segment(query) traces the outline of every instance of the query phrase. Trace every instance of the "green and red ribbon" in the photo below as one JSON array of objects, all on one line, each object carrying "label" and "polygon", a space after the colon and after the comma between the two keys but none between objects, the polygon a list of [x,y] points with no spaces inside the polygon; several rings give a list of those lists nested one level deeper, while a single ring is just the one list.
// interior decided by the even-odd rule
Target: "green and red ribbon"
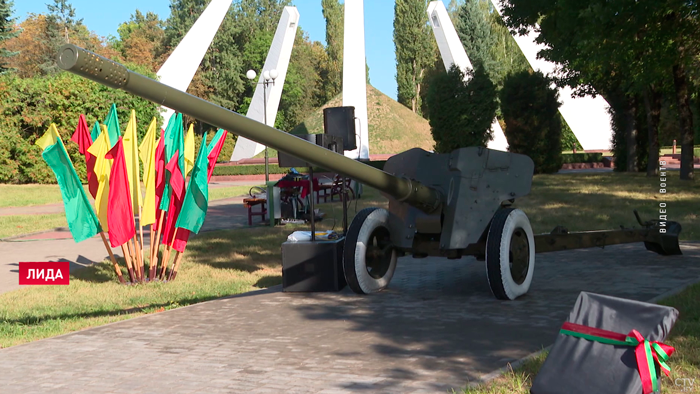
[{"label": "green and red ribbon", "polygon": [[647,394],[659,391],[659,384],[654,362],[658,363],[662,371],[668,376],[670,373],[670,368],[666,363],[675,350],[674,348],[657,341],[647,341],[637,330],[633,330],[627,335],[605,330],[573,323],[565,322],[560,331],[561,334],[572,336],[602,343],[620,346],[631,346],[635,347],[635,353],[639,372],[642,383],[643,390],[643,394]]}]

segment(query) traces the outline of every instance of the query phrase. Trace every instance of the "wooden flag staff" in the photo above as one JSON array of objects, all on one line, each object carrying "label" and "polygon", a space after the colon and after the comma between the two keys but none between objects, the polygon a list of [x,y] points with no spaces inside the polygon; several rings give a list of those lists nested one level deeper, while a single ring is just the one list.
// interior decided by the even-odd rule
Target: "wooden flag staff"
[{"label": "wooden flag staff", "polygon": [[125,245],[127,245],[127,243],[121,245],[122,250],[126,263],[131,283],[135,283],[135,279],[134,272],[128,249]]},{"label": "wooden flag staff", "polygon": [[151,254],[152,258],[149,268],[149,280],[152,281],[154,280],[157,273],[158,257],[158,253],[160,245],[160,240],[161,232],[163,224],[164,216],[166,211],[161,211],[157,232],[155,239],[151,241],[153,245],[151,250]]},{"label": "wooden flag staff", "polygon": [[184,254],[184,249],[183,252],[177,251],[174,263],[173,268],[170,273],[168,280],[171,281],[175,279],[181,262],[182,257]]},{"label": "wooden flag staff", "polygon": [[171,241],[164,252],[162,266],[162,270],[160,276],[162,280],[165,280],[165,276],[169,258],[170,256],[172,245],[174,242],[177,234],[178,228],[176,227]]},{"label": "wooden flag staff", "polygon": [[144,273],[145,275],[144,268],[144,256],[143,239],[144,241],[143,234],[143,226],[141,221],[142,219],[143,208],[139,206],[139,216],[140,238],[140,244],[139,246],[137,242],[138,251],[139,249],[140,265],[141,271],[140,273],[142,280],[145,280]]},{"label": "wooden flag staff", "polygon": [[119,266],[115,256],[114,255],[110,246],[104,234],[104,232],[99,232],[100,235],[107,250],[114,267],[120,283],[125,284],[125,281],[122,275],[121,269]]}]

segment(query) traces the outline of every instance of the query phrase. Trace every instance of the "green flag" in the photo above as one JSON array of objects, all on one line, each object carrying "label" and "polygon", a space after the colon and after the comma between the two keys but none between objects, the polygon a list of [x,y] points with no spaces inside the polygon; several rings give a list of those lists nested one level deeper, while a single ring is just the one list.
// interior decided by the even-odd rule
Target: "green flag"
[{"label": "green flag", "polygon": [[112,104],[111,108],[105,121],[105,125],[107,126],[110,143],[111,144],[110,148],[114,146],[118,140],[121,135],[117,113],[117,109],[115,104]]},{"label": "green flag", "polygon": [[91,131],[91,138],[93,142],[96,141],[99,136],[101,132],[101,128],[98,121],[96,121]]},{"label": "green flag", "polygon": [[181,211],[176,223],[176,227],[187,229],[194,233],[198,233],[204,222],[208,206],[208,150],[206,144],[203,142],[200,147],[196,162],[190,179]]},{"label": "green flag", "polygon": [[[168,163],[174,154],[178,151],[178,162],[180,170],[184,172],[184,142],[182,118],[182,114],[178,113],[177,115],[173,114],[169,123],[164,138],[165,163]],[[168,211],[171,197],[171,189],[169,183],[170,179],[170,175],[168,171],[166,171],[166,182],[160,204],[160,210]]]},{"label": "green flag", "polygon": [[92,208],[79,178],[68,155],[54,124],[52,124],[44,135],[35,144],[43,148],[42,156],[55,174],[63,199],[68,226],[75,241],[79,242],[92,237],[102,231],[95,213]]},{"label": "green flag", "polygon": [[208,145],[208,151],[211,152],[212,150],[216,145],[221,137],[224,133],[224,130],[222,129],[218,129],[216,134],[215,134],[213,138]]}]

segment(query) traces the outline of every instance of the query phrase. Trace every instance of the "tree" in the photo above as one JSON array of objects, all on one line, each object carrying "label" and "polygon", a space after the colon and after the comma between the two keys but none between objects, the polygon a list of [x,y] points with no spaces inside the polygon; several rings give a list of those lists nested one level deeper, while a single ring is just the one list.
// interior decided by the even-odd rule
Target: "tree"
[{"label": "tree", "polygon": [[20,52],[16,51],[10,51],[4,45],[6,41],[19,35],[19,32],[14,29],[14,18],[12,18],[13,10],[13,0],[0,0],[0,75],[12,69],[8,64],[7,60]]},{"label": "tree", "polygon": [[159,19],[157,14],[149,12],[145,15],[137,9],[131,16],[129,21],[122,23],[118,28],[119,40],[114,43],[115,49],[119,51],[124,61],[131,62],[137,64],[143,65],[154,71],[160,67],[160,63],[157,58],[164,35],[164,23]]},{"label": "tree", "polygon": [[[672,80],[672,95],[678,110],[682,153],[680,179],[693,179],[693,122],[691,109],[692,77],[688,70],[696,68],[700,44],[698,20],[698,5],[696,1],[671,0],[644,2],[632,0],[594,0],[586,2],[571,0],[544,1],[512,0],[504,8],[509,27],[520,32],[536,26],[539,32],[537,41],[549,47],[538,55],[559,64],[558,83],[576,88],[579,94],[593,94],[595,90],[611,102],[611,95],[622,95],[629,98],[652,94]],[[655,101],[634,99],[635,105],[640,108]],[[628,153],[633,155],[633,144],[627,144]],[[649,114],[657,111],[653,108],[644,108]],[[625,139],[631,141],[633,137],[628,132]],[[657,138],[648,138],[650,144]],[[653,117],[650,127],[654,128]]]},{"label": "tree", "polygon": [[416,113],[421,113],[421,88],[426,69],[430,65],[432,52],[433,40],[426,13],[427,5],[426,0],[397,0],[395,4],[394,31],[394,42],[396,50],[398,97],[398,101]]},{"label": "tree", "polygon": [[497,93],[495,87],[481,66],[474,71],[468,71],[467,76],[470,81],[464,82],[465,76],[455,65],[446,73],[437,75],[431,82],[426,100],[430,109],[430,117],[429,121],[433,137],[436,142],[435,151],[439,153],[448,153],[455,149],[471,146],[485,146],[492,137],[490,127],[496,112],[497,104]]},{"label": "tree", "polygon": [[342,92],[342,80],[344,40],[344,5],[337,0],[322,0],[323,15],[326,21],[326,51],[328,59],[323,82],[324,88],[326,92],[326,102]]},{"label": "tree", "polygon": [[559,112],[558,92],[551,88],[551,81],[540,72],[532,73],[528,71],[524,71],[511,75],[505,80],[503,88],[500,93],[501,107],[506,125],[505,132],[509,145],[509,151],[528,155],[534,161],[536,173],[555,173],[561,168],[562,164],[561,154],[562,150],[561,141],[562,126]]},{"label": "tree", "polygon": [[456,28],[461,41],[470,60],[474,67],[482,66],[490,74],[494,74],[494,70],[497,66],[493,58],[492,51],[496,46],[497,42],[497,37],[492,33],[490,24],[486,17],[488,10],[483,8],[485,3],[480,0],[466,0],[459,8],[457,16]]}]

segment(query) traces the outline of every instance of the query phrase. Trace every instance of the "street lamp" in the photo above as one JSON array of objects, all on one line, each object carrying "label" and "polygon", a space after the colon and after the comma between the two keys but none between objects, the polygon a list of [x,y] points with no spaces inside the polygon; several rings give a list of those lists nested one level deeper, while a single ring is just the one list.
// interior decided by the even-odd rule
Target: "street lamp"
[{"label": "street lamp", "polygon": [[[268,123],[266,105],[267,107],[267,95],[266,90],[269,84],[274,85],[276,80],[279,75],[276,69],[266,70],[263,73],[263,80],[262,84],[264,89],[264,97],[263,101],[264,111],[264,122],[267,126]],[[269,164],[268,149],[266,145],[265,150],[265,181],[269,183]],[[246,73],[246,77],[251,80],[255,79],[257,75],[254,70],[250,70]]]}]

